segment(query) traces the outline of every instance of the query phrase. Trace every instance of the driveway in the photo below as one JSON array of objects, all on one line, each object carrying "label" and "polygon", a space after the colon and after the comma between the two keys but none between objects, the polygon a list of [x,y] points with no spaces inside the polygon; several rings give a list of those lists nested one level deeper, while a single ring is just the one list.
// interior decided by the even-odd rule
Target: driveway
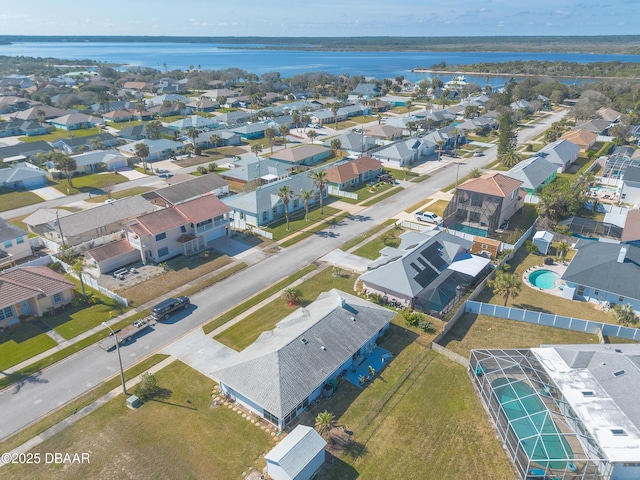
[{"label": "driveway", "polygon": [[149,177],[149,175],[145,175],[145,174],[137,171],[129,167],[122,167],[124,168],[119,168],[115,171],[119,174],[125,177],[129,180],[133,180],[143,178]]},{"label": "driveway", "polygon": [[198,329],[184,336],[161,351],[161,353],[168,354],[178,359],[204,375],[215,380],[212,374],[221,364],[239,353],[204,335],[202,329]]},{"label": "driveway", "polygon": [[52,200],[65,197],[66,195],[61,192],[53,187],[44,187],[36,189],[30,190],[33,194],[34,193],[46,201],[48,200]]}]

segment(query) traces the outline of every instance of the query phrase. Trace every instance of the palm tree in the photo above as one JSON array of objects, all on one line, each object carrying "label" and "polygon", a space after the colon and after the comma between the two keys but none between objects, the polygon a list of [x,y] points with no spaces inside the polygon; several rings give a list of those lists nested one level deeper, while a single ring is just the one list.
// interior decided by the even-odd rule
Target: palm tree
[{"label": "palm tree", "polygon": [[329,437],[331,430],[335,427],[336,423],[335,418],[333,414],[325,410],[325,411],[318,414],[315,420],[315,427],[318,432],[322,437],[326,439]]},{"label": "palm tree", "polygon": [[286,225],[286,230],[288,231],[290,230],[289,225],[289,211],[288,207],[290,199],[293,197],[293,192],[289,186],[285,185],[279,188],[278,197],[282,200],[284,207],[285,211]]},{"label": "palm tree", "polygon": [[411,100],[407,100],[405,103],[405,105],[407,109],[407,113],[409,114],[411,110],[412,106],[413,105]]},{"label": "palm tree", "polygon": [[300,197],[302,200],[304,205],[305,211],[305,221],[309,221],[308,214],[308,209],[310,200],[312,199],[314,194],[313,190],[309,190],[301,189],[300,192]]},{"label": "palm tree", "polygon": [[[517,275],[513,273],[509,273],[509,268],[504,268],[496,272],[495,279],[490,280],[486,283],[493,291],[497,295],[502,296],[505,300],[504,304],[506,307],[509,297],[516,298],[519,294],[522,285],[520,280]],[[509,267],[506,264],[505,267]]]},{"label": "palm tree", "polygon": [[263,147],[263,145],[261,144],[256,143],[251,146],[251,150],[257,157],[261,151],[262,153]]},{"label": "palm tree", "polygon": [[304,113],[301,117],[301,121],[304,126],[304,130],[306,133],[306,127],[309,123],[310,121],[310,117],[308,114]]},{"label": "palm tree", "polygon": [[325,170],[319,170],[311,173],[310,175],[312,179],[314,184],[318,187],[320,194],[320,213],[323,214],[323,196],[324,188],[327,183],[327,178]]},{"label": "palm tree", "polygon": [[142,120],[142,113],[146,107],[146,103],[145,103],[144,99],[139,99],[135,102],[135,106],[136,110],[140,113],[140,117]]},{"label": "palm tree", "polygon": [[511,168],[518,164],[522,160],[518,154],[514,149],[510,149],[500,157],[501,162],[505,168]]},{"label": "palm tree", "polygon": [[294,305],[299,303],[301,297],[301,293],[299,289],[295,287],[289,287],[284,290],[282,295],[289,305]]},{"label": "palm tree", "polygon": [[194,148],[196,147],[196,140],[198,137],[200,133],[196,128],[192,127],[190,128],[189,128],[186,134],[186,136],[190,139],[192,143]]},{"label": "palm tree", "polygon": [[274,127],[269,127],[264,131],[264,135],[269,141],[270,146],[271,150],[271,153],[273,153],[273,147],[274,139],[277,134],[277,133]]},{"label": "palm tree", "polygon": [[149,155],[150,154],[149,147],[146,143],[141,142],[136,144],[135,145],[135,152],[138,157],[142,160],[143,165],[144,173],[147,173],[147,166],[146,159]]},{"label": "palm tree", "polygon": [[314,140],[317,136],[317,132],[314,130],[309,130],[311,131],[307,132],[307,137],[311,139],[311,143],[313,144]]},{"label": "palm tree", "polygon": [[334,116],[335,122],[335,129],[337,129],[338,121],[338,119],[337,114],[340,107],[340,105],[336,102],[332,104],[330,108]]},{"label": "palm tree", "polygon": [[632,324],[634,325],[638,323],[638,318],[634,311],[633,306],[629,303],[624,305],[616,304],[614,307],[614,313],[616,318],[621,325],[628,325]]},{"label": "palm tree", "polygon": [[84,268],[84,261],[82,255],[71,265],[71,269],[75,275],[79,278],[81,286],[83,297],[86,304],[87,298],[86,291],[84,281],[82,275]]},{"label": "palm tree", "polygon": [[72,180],[73,174],[77,168],[77,165],[75,159],[61,152],[55,152],[52,156],[54,167],[64,173],[67,179],[68,184],[70,188],[73,188]]},{"label": "palm tree", "polygon": [[217,154],[217,148],[221,140],[221,138],[220,136],[216,134],[212,134],[209,139],[209,140],[214,146],[216,152]]},{"label": "palm tree", "polygon": [[157,120],[152,120],[154,121],[150,121],[145,125],[146,133],[147,138],[152,140],[159,139],[160,135],[160,131],[161,123]]},{"label": "palm tree", "polygon": [[569,246],[566,241],[562,241],[556,248],[557,253],[559,258],[564,258],[569,250]]},{"label": "palm tree", "polygon": [[339,150],[341,149],[341,143],[340,139],[336,138],[332,140],[331,139],[330,146],[332,154],[332,155],[336,155]]},{"label": "palm tree", "polygon": [[284,124],[279,126],[279,132],[282,138],[284,148],[286,148],[286,138],[288,134],[289,136],[290,130],[288,126]]},{"label": "palm tree", "polygon": [[300,113],[296,110],[292,112],[292,121],[296,128],[299,129],[300,119]]},{"label": "palm tree", "polygon": [[39,109],[37,110],[36,111],[36,116],[38,120],[39,123],[44,123],[44,122],[46,118],[46,114],[44,110],[40,109]]},{"label": "palm tree", "polygon": [[445,146],[446,141],[442,140],[438,140],[436,143],[438,148],[438,161],[442,160],[441,159],[441,157],[444,144]]}]

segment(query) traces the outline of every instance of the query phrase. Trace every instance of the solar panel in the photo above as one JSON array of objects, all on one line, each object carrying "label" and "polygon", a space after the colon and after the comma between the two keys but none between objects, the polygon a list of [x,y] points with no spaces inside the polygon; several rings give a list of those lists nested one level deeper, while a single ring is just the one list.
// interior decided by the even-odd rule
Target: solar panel
[{"label": "solar panel", "polygon": [[429,267],[422,270],[414,279],[420,286],[424,288],[430,284],[438,276],[438,272],[432,268]]},{"label": "solar panel", "polygon": [[425,249],[421,251],[421,255],[426,258],[427,261],[437,269],[441,271],[447,268],[448,264],[444,261],[440,255],[440,252],[443,247],[440,243],[434,242]]}]

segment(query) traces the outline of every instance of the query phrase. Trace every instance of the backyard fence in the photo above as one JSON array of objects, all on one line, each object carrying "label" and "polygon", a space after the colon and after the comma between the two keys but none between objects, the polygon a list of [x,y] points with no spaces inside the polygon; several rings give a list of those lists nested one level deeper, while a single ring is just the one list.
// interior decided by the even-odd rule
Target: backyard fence
[{"label": "backyard fence", "polygon": [[604,336],[614,337],[637,341],[640,340],[640,329],[581,319],[548,313],[521,309],[510,307],[467,300],[465,304],[465,311],[468,313],[474,313],[533,324],[547,326],[591,334],[597,335],[599,329]]},{"label": "backyard fence", "polygon": [[262,236],[266,238],[270,239],[274,238],[272,233],[255,226],[247,224],[246,229],[251,233],[253,233]]},{"label": "backyard fence", "polygon": [[400,224],[401,227],[419,231],[421,232],[424,231],[429,230],[429,227],[425,225],[418,223],[406,220],[403,220]]},{"label": "backyard fence", "polygon": [[462,356],[436,343],[431,342],[431,348],[438,353],[443,355],[449,359],[467,368],[469,367],[469,359]]},{"label": "backyard fence", "polygon": [[328,194],[330,195],[357,200],[358,200],[358,195],[354,193],[348,192],[341,190],[340,189],[333,186],[329,186],[328,189]]}]

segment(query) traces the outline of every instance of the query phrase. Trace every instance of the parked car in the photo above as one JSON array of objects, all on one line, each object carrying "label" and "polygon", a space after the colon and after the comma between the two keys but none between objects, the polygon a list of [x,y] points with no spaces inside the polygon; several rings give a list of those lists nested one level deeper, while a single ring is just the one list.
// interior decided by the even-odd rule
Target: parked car
[{"label": "parked car", "polygon": [[479,157],[484,155],[484,152],[480,149],[478,149],[474,151],[473,156]]},{"label": "parked car", "polygon": [[415,219],[422,222],[431,223],[438,225],[443,221],[442,217],[432,212],[416,212],[414,215]]},{"label": "parked car", "polygon": [[379,181],[381,182],[393,184],[395,183],[395,179],[389,174],[377,174],[375,178]]},{"label": "parked car", "polygon": [[184,296],[181,296],[176,298],[171,298],[163,301],[153,307],[151,313],[151,317],[156,320],[164,319],[177,310],[181,309],[185,309],[189,307],[190,301],[188,297]]}]

